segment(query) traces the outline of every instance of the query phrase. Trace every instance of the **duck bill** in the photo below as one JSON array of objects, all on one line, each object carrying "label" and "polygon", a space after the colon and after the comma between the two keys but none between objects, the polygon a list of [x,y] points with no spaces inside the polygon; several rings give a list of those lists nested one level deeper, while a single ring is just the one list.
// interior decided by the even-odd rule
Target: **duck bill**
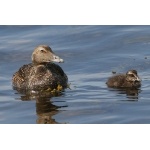
[{"label": "duck bill", "polygon": [[141,80],[138,76],[135,81],[137,82],[141,82]]},{"label": "duck bill", "polygon": [[55,62],[62,63],[65,61],[58,56],[54,54],[53,56],[53,60],[51,61]]}]

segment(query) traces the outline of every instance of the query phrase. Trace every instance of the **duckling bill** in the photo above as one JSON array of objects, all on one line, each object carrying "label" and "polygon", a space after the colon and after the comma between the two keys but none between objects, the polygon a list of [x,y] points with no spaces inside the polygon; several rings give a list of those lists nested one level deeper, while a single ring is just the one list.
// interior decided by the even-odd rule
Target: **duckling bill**
[{"label": "duckling bill", "polygon": [[54,53],[50,47],[46,45],[39,45],[39,46],[35,48],[33,52],[31,57],[32,61],[32,63],[24,65],[13,75],[12,79],[12,83],[14,88],[32,90],[44,90],[49,89],[54,90],[52,89],[57,89],[58,86],[61,86],[63,90],[64,89],[67,88],[68,82],[68,78],[67,76],[59,65],[53,63],[53,62],[57,62],[61,63],[65,61],[64,60],[58,56],[54,54]]},{"label": "duckling bill", "polygon": [[108,87],[121,88],[123,87],[128,88],[135,87],[137,88],[141,86],[141,80],[138,75],[136,70],[130,70],[125,74],[120,74],[110,77],[106,83]]}]

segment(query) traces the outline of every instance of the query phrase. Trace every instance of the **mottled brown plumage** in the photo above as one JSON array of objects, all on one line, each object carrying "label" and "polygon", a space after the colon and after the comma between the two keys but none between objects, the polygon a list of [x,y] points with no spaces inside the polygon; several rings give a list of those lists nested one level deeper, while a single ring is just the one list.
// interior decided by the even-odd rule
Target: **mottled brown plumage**
[{"label": "mottled brown plumage", "polygon": [[61,86],[62,88],[63,89],[67,87],[68,81],[67,75],[64,72],[61,68],[61,67],[53,63],[52,62],[52,61],[57,62],[63,62],[63,59],[62,59],[55,55],[49,46],[43,45],[39,45],[41,46],[36,47],[32,55],[32,63],[25,65],[24,65],[14,74],[12,79],[13,87],[18,89],[35,90],[45,90],[49,89],[50,90],[57,89],[58,86]]},{"label": "mottled brown plumage", "polygon": [[107,82],[106,83],[108,87],[112,87],[116,88],[114,87],[118,88],[125,87],[127,88],[132,87],[140,87],[141,85],[141,81],[138,75],[136,70],[130,70],[125,74],[119,74],[109,78]]}]

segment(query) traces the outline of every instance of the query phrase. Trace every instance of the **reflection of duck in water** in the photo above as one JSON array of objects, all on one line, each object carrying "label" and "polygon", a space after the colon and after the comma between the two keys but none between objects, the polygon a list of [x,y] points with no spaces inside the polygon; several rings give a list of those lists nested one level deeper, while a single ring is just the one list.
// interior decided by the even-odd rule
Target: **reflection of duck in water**
[{"label": "reflection of duck in water", "polygon": [[39,98],[37,99],[36,100],[36,112],[38,117],[36,121],[38,124],[57,124],[57,122],[52,117],[60,111],[58,109],[62,107],[60,107],[52,104],[52,102],[48,99],[50,98]]},{"label": "reflection of duck in water", "polygon": [[[59,113],[59,109],[63,107],[67,107],[66,103],[65,105],[63,100],[61,106],[58,106],[52,103],[52,97],[54,97],[54,96],[52,93],[47,91],[48,92],[43,91],[42,93],[41,91],[39,92],[34,93],[28,92],[20,93],[20,91],[17,91],[21,94],[20,97],[22,101],[25,101],[36,100],[36,112],[37,116],[36,123],[41,124],[55,124],[59,123],[55,120],[56,119],[52,117],[58,113]],[[58,95],[54,95],[57,96],[58,97],[63,95],[63,93],[61,92],[59,93],[56,94]]]},{"label": "reflection of duck in water", "polygon": [[138,75],[136,70],[130,70],[125,74],[119,74],[109,78],[107,82],[106,83],[108,87],[121,88],[137,88],[141,86],[141,81]]},{"label": "reflection of duck in water", "polygon": [[12,80],[13,86],[15,89],[30,90],[54,90],[59,89],[61,90],[67,88],[67,85],[68,79],[66,75],[62,69],[61,68],[61,67],[51,62],[63,62],[63,59],[62,59],[54,54],[50,47],[46,45],[40,45],[34,49],[34,51],[32,54],[32,62],[31,64],[23,65],[13,76]]}]

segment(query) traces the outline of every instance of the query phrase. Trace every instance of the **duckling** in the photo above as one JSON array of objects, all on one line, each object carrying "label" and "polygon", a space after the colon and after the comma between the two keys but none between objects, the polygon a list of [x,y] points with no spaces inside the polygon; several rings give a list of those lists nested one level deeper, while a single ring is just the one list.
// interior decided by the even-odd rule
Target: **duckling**
[{"label": "duckling", "polygon": [[15,89],[35,90],[52,90],[57,89],[58,86],[61,86],[62,90],[63,89],[67,88],[68,82],[68,78],[67,76],[59,65],[54,64],[53,62],[58,62],[60,63],[65,62],[59,56],[55,55],[51,48],[49,46],[45,45],[38,45],[34,50],[31,57],[32,59],[32,63],[24,65],[13,75],[12,80],[12,84]]},{"label": "duckling", "polygon": [[108,87],[120,88],[124,87],[126,88],[135,87],[137,88],[141,86],[141,80],[138,75],[136,70],[130,70],[125,74],[119,74],[109,78],[107,82],[106,83]]}]

